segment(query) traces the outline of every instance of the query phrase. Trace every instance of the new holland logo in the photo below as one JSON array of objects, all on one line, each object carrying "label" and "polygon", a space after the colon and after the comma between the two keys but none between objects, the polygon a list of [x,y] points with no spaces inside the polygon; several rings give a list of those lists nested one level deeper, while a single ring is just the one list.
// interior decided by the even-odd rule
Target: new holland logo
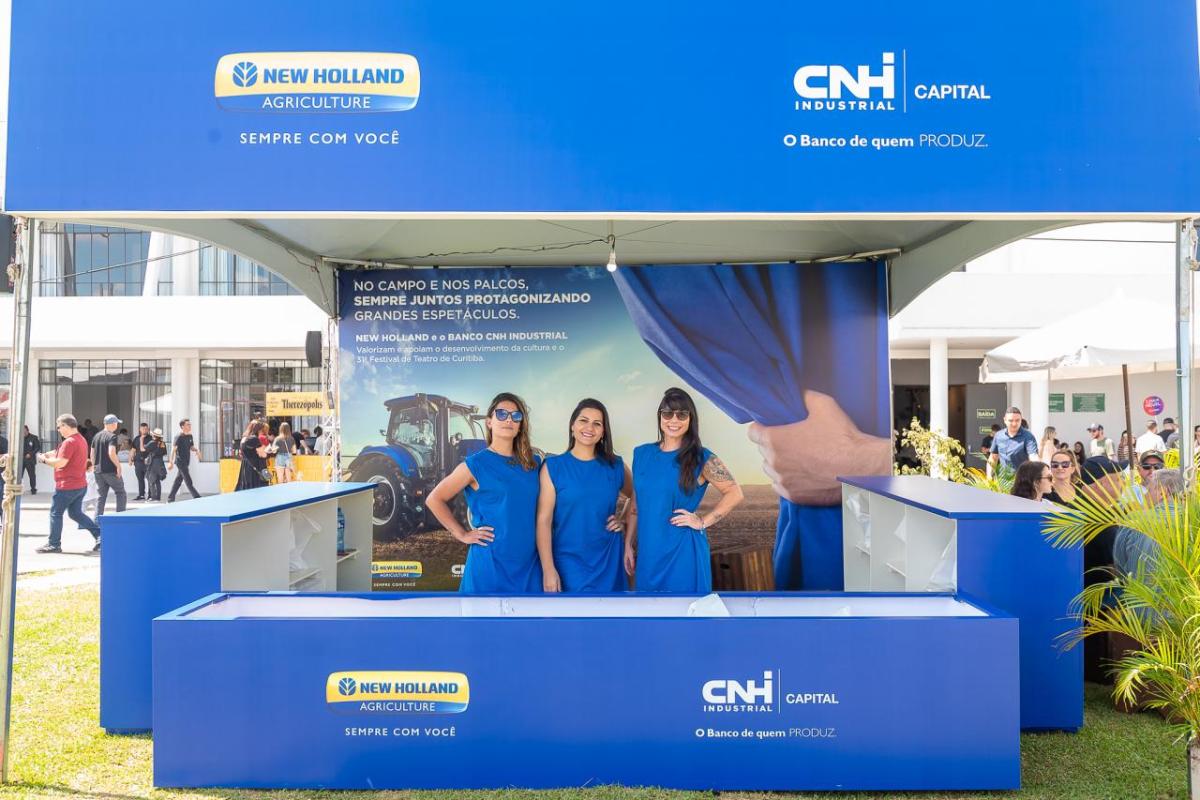
[{"label": "new holland logo", "polygon": [[466,674],[454,672],[417,671],[357,671],[330,673],[326,683],[326,702],[331,709],[340,713],[359,714],[445,714],[460,713],[466,710],[470,697],[469,683]]},{"label": "new holland logo", "polygon": [[219,105],[226,110],[284,113],[359,113],[405,111],[415,107],[420,93],[420,69],[415,56],[398,53],[312,52],[227,53],[218,61],[214,81],[214,95]]}]

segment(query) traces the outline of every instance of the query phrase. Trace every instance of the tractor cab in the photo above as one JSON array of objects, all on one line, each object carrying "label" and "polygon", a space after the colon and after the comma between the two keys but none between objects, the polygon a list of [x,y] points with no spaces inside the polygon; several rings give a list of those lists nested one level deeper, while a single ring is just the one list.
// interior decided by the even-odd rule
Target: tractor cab
[{"label": "tractor cab", "polygon": [[434,486],[468,456],[486,446],[478,407],[452,401],[443,396],[419,393],[387,400],[384,405],[389,411],[388,426],[380,432],[386,444],[365,447],[349,466],[352,479],[376,483],[374,516],[375,532],[385,538],[400,538],[418,530],[437,526],[437,522],[426,512],[425,499]]}]

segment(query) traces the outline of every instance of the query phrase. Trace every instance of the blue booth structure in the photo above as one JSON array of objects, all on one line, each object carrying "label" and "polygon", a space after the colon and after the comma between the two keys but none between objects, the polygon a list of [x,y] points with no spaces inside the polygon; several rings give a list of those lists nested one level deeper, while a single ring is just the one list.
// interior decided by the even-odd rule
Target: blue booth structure
[{"label": "blue booth structure", "polygon": [[846,591],[910,592],[960,592],[1010,613],[1020,621],[1021,691],[1021,728],[1078,730],[1083,724],[1083,686],[1082,647],[1064,649],[1062,637],[1078,625],[1067,615],[1073,599],[1082,591],[1082,548],[1052,548],[1041,528],[1050,509],[1045,504],[922,476],[843,477],[843,549]]},{"label": "blue booth structure", "polygon": [[565,787],[614,783],[691,789],[928,790],[1014,789],[1020,785],[1017,620],[977,602],[945,595],[800,595],[646,596],[293,595],[212,595],[154,620],[154,784],[160,787],[335,788],[339,789]]},{"label": "blue booth structure", "polygon": [[[151,621],[157,616],[214,592],[307,589],[311,591],[370,591],[370,573],[372,488],[371,484],[297,482],[100,516],[104,550],[101,578],[100,725],[111,733],[141,732],[151,728]],[[344,548],[337,550],[338,508],[344,516]]]}]

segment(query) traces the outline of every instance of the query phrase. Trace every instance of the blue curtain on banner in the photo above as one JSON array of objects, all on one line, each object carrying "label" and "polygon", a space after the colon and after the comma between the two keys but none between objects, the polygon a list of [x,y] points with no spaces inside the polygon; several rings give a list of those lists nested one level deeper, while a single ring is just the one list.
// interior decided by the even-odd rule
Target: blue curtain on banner
[{"label": "blue curtain on banner", "polygon": [[[644,341],[669,368],[739,423],[757,422],[768,426],[785,425],[806,419],[803,391],[815,390],[832,396],[863,433],[890,437],[890,387],[888,365],[886,271],[884,261],[846,263],[810,264],[653,266],[621,268],[614,277],[632,319]],[[802,506],[781,498],[774,557],[776,586],[780,589],[840,590],[843,585],[840,507]]]}]

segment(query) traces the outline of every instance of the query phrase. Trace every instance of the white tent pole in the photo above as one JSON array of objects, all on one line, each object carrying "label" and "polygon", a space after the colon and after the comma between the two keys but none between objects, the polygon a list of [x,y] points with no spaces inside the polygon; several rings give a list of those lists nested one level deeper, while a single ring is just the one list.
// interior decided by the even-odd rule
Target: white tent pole
[{"label": "white tent pole", "polygon": [[1180,466],[1189,480],[1194,479],[1195,444],[1192,429],[1193,424],[1191,388],[1193,354],[1191,338],[1192,326],[1192,273],[1196,266],[1196,232],[1192,218],[1177,223],[1177,257],[1175,278],[1176,314],[1177,323],[1176,340],[1176,368],[1178,403],[1178,419],[1180,454]]},{"label": "white tent pole", "polygon": [[0,712],[3,724],[0,734],[0,782],[7,783],[8,779],[14,633],[15,595],[17,572],[17,541],[19,522],[21,483],[19,479],[28,388],[31,372],[28,365],[29,351],[30,315],[34,264],[34,220],[17,218],[14,227],[15,238],[14,257],[8,268],[13,290],[14,315],[10,366],[9,425],[10,453],[3,470],[5,489],[3,497],[3,534],[0,540],[0,646],[3,650],[3,661],[0,667]]}]

